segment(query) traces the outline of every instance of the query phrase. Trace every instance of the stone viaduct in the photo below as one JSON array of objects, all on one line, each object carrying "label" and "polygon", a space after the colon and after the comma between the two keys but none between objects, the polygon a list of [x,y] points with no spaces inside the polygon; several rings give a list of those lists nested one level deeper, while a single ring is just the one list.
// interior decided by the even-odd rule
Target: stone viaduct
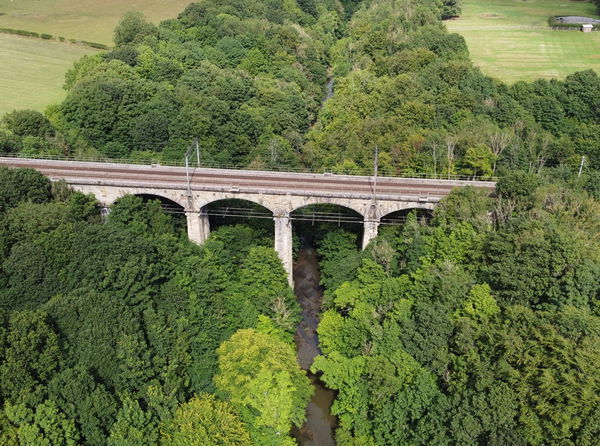
[{"label": "stone viaduct", "polygon": [[127,194],[150,196],[169,200],[181,206],[186,216],[188,236],[194,242],[203,243],[211,232],[207,210],[209,205],[218,201],[232,199],[245,200],[261,205],[272,213],[275,226],[275,237],[274,246],[282,261],[291,284],[293,267],[292,250],[292,222],[295,211],[307,206],[317,204],[332,204],[351,209],[363,217],[363,250],[377,234],[381,218],[395,212],[410,209],[431,209],[454,187],[474,186],[491,190],[496,186],[493,182],[356,176],[342,175],[194,168],[188,171],[184,168],[155,165],[149,166],[93,162],[59,161],[0,157],[0,165],[11,167],[27,167],[36,169],[54,181],[63,180],[72,188],[81,192],[94,194],[103,207],[109,208],[118,199]]}]

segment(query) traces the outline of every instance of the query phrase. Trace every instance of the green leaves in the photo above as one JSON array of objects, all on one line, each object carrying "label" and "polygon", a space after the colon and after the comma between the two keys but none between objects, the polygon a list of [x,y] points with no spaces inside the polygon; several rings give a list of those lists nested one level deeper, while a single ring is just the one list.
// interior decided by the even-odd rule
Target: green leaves
[{"label": "green leaves", "polygon": [[599,266],[594,259],[598,248],[588,249],[582,238],[583,234],[574,231],[550,218],[537,221],[525,220],[517,221],[495,234],[491,234],[485,245],[486,266],[484,274],[492,287],[498,290],[498,297],[504,304],[518,304],[529,305],[535,308],[546,308],[568,304],[580,306],[588,306],[593,302],[599,285],[596,272]]},{"label": "green leaves", "polygon": [[142,446],[150,444],[156,444],[158,438],[157,425],[156,421],[151,412],[145,411],[140,407],[139,402],[126,395],[122,399],[122,405],[117,414],[116,419],[110,430],[110,434],[107,439],[108,446]]},{"label": "green leaves", "polygon": [[6,210],[15,206],[20,202],[25,201],[30,201],[36,203],[43,203],[50,200],[50,181],[40,173],[32,169],[11,169],[4,167],[0,167],[0,199],[0,213],[5,212]]},{"label": "green leaves", "polygon": [[20,445],[25,446],[76,446],[80,438],[74,423],[72,419],[67,419],[63,413],[59,410],[54,402],[50,401],[46,401],[38,405],[35,410],[27,409],[24,405],[7,406],[6,413],[9,419],[19,427],[17,431]]},{"label": "green leaves", "polygon": [[597,405],[599,380],[595,364],[600,353],[598,346],[599,337],[597,332],[583,337],[576,341],[568,339],[560,335],[553,324],[556,316],[552,313],[535,313],[525,308],[511,307],[508,312],[505,328],[500,331],[500,345],[505,352],[505,357],[513,372],[506,377],[519,396],[520,421],[524,424],[530,444],[550,443],[574,437]]},{"label": "green leaves", "polygon": [[309,380],[297,364],[293,347],[274,337],[246,328],[237,332],[217,350],[219,361],[219,371],[214,379],[219,393],[230,403],[242,420],[248,424],[253,441],[262,445],[276,445],[285,444],[283,439],[287,436],[292,425],[300,427],[305,419],[305,408],[310,398],[312,391]]},{"label": "green leaves", "polygon": [[487,322],[492,318],[498,315],[500,311],[500,309],[496,301],[491,294],[491,290],[488,284],[481,285],[474,285],[471,289],[464,305],[460,313],[468,317],[477,322]]},{"label": "green leaves", "polygon": [[45,387],[57,370],[62,356],[59,345],[58,337],[48,320],[47,314],[40,310],[16,312],[12,314],[8,324],[4,340],[4,346],[0,368],[0,388],[4,399],[13,403],[26,402],[30,404],[36,404],[42,401],[45,394]]},{"label": "green leaves", "polygon": [[229,403],[217,400],[213,395],[202,394],[199,396],[195,396],[189,401],[181,405],[177,410],[176,414],[163,435],[161,444],[167,446],[250,446],[252,443],[246,427],[240,420]]}]

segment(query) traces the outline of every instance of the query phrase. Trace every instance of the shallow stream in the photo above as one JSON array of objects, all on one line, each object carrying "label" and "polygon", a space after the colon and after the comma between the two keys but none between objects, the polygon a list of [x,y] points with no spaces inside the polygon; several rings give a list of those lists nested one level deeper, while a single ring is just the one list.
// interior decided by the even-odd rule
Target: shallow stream
[{"label": "shallow stream", "polygon": [[297,356],[301,368],[307,371],[314,387],[314,394],[307,408],[307,420],[304,426],[298,430],[294,434],[300,446],[335,446],[334,433],[337,422],[336,418],[330,414],[330,408],[334,398],[334,392],[325,388],[316,376],[312,374],[309,370],[315,356],[320,354],[317,335],[318,317],[321,307],[323,293],[319,284],[320,274],[316,251],[311,246],[304,246],[299,250],[298,258],[294,266],[294,291],[297,299],[302,309],[302,320],[299,325],[296,334]]}]

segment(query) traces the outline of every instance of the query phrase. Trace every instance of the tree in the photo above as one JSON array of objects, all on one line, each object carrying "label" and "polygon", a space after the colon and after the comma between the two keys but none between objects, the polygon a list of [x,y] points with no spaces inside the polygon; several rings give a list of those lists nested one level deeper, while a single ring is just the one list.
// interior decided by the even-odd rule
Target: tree
[{"label": "tree", "polygon": [[40,235],[57,228],[57,227],[70,221],[68,207],[62,203],[43,203],[21,202],[18,206],[8,211],[6,215],[7,237],[11,244],[21,241],[27,240],[32,241]]},{"label": "tree", "polygon": [[229,403],[220,401],[210,394],[203,394],[195,396],[189,401],[183,404],[177,409],[176,413],[162,439],[161,444],[165,446],[250,446],[252,443],[246,427],[240,420]]},{"label": "tree", "polygon": [[117,200],[113,205],[108,220],[109,224],[119,227],[125,227],[137,234],[142,235],[146,235],[150,234],[157,235],[169,234],[173,235],[176,231],[174,219],[168,215],[163,211],[159,200],[157,199],[144,202],[143,198],[132,195],[126,195]]},{"label": "tree", "polygon": [[498,232],[490,234],[483,248],[485,261],[482,275],[496,292],[499,302],[505,304],[518,304],[537,309],[559,307],[567,304],[582,307],[595,307],[595,297],[600,285],[597,279],[599,265],[593,260],[597,248],[589,245],[587,241],[588,237],[573,228],[558,223],[551,218],[539,221],[520,219],[509,224]]},{"label": "tree", "polygon": [[45,387],[57,370],[62,356],[57,336],[50,324],[46,313],[40,310],[15,312],[11,315],[6,334],[5,346],[0,365],[0,390],[4,399],[14,403],[24,401],[30,404],[36,404],[41,402],[46,392]]},{"label": "tree", "polygon": [[4,212],[8,209],[15,206],[22,201],[30,201],[36,203],[41,203],[49,201],[51,194],[51,188],[49,179],[33,169],[11,169],[4,167],[0,167],[0,214]]},{"label": "tree", "polygon": [[110,434],[107,439],[108,446],[139,446],[152,445],[157,443],[158,437],[157,425],[156,420],[150,411],[143,410],[137,400],[125,395],[122,399],[122,405],[117,413],[116,420],[110,429]]},{"label": "tree", "polygon": [[491,177],[493,173],[493,167],[495,164],[495,157],[489,148],[489,147],[483,144],[479,144],[476,146],[467,148],[463,161],[464,166],[463,171],[468,176],[487,178]]},{"label": "tree", "polygon": [[328,290],[333,291],[344,282],[353,278],[360,263],[360,255],[357,245],[357,235],[353,233],[339,229],[335,229],[326,233],[322,240],[318,243],[318,253],[320,257],[320,262],[321,276],[320,283]]},{"label": "tree", "polygon": [[312,392],[309,379],[299,367],[292,346],[272,336],[248,328],[238,331],[217,349],[219,371],[214,380],[219,393],[229,402],[243,421],[248,424],[251,437],[256,444],[268,446],[293,444],[288,436],[292,425],[300,427],[305,419],[305,409]]},{"label": "tree", "polygon": [[[498,347],[503,353],[503,374],[508,383],[517,392],[519,404],[519,420],[523,427],[522,435],[529,444],[555,444],[562,441],[576,438],[580,429],[584,428],[586,421],[595,416],[594,412],[598,404],[598,394],[594,391],[600,379],[595,363],[600,353],[598,346],[598,318],[590,319],[586,312],[569,307],[562,313],[536,312],[519,306],[507,307],[505,320],[498,339]],[[572,325],[585,327],[585,332],[571,330]]]},{"label": "tree", "polygon": [[8,405],[6,408],[6,413],[8,417],[14,424],[18,425],[18,433],[19,441],[21,446],[76,446],[80,438],[73,420],[68,418],[59,410],[54,402],[48,400],[38,405],[34,410],[28,409],[24,404],[14,405]]},{"label": "tree", "polygon": [[441,18],[444,20],[457,17],[461,14],[462,6],[462,2],[459,0],[443,0],[441,3]]},{"label": "tree", "polygon": [[67,417],[74,420],[79,427],[81,435],[87,444],[100,446],[105,444],[110,426],[114,423],[117,403],[114,397],[103,384],[97,383],[91,372],[81,365],[78,364],[71,368],[66,368],[55,375],[48,385],[48,396]]},{"label": "tree", "polygon": [[66,131],[71,131],[92,145],[100,147],[110,142],[118,142],[124,144],[129,150],[133,149],[129,132],[133,124],[134,120],[141,110],[140,104],[149,98],[153,92],[150,83],[141,79],[134,73],[132,68],[121,62],[113,60],[107,68],[118,67],[119,71],[108,69],[104,72],[100,70],[104,65],[100,66],[97,73],[85,77],[74,85],[68,93],[66,98],[58,108],[58,113]]},{"label": "tree", "polygon": [[540,179],[536,175],[522,171],[517,170],[508,172],[500,178],[496,185],[496,192],[501,196],[505,198],[525,202],[531,199],[532,195],[540,184]]},{"label": "tree", "polygon": [[18,430],[16,426],[11,423],[6,415],[6,411],[2,410],[0,413],[0,443],[4,446],[19,446],[18,434]]},{"label": "tree", "polygon": [[146,21],[143,14],[139,12],[127,12],[122,17],[114,32],[114,41],[117,46],[125,44],[139,43],[143,41],[144,38],[158,35],[158,29],[152,24]]},{"label": "tree", "polygon": [[48,119],[41,112],[30,110],[16,110],[6,114],[2,117],[2,121],[11,132],[18,136],[32,136],[39,137],[54,136],[54,128]]},{"label": "tree", "polygon": [[294,331],[298,319],[299,309],[296,301],[287,281],[287,277],[277,253],[271,248],[261,247],[252,247],[244,261],[239,274],[240,288],[239,293],[253,305],[258,313],[265,314],[272,317],[282,329],[290,333]]},{"label": "tree", "polygon": [[[147,362],[143,360],[148,355],[147,346],[136,342],[141,329],[139,317],[131,305],[109,293],[103,293],[83,288],[65,294],[59,294],[49,301],[45,306],[53,318],[61,334],[64,344],[68,346],[71,359],[81,366],[93,370],[105,382],[118,391],[129,390],[139,391],[137,378],[148,373]],[[135,365],[141,366],[136,370]]]}]

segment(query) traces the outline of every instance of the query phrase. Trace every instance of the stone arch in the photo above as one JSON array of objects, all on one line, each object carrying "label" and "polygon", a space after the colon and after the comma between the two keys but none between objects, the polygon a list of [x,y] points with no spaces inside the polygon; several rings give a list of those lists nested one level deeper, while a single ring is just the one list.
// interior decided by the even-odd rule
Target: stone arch
[{"label": "stone arch", "polygon": [[267,198],[258,194],[230,193],[223,192],[219,193],[211,193],[206,195],[194,197],[194,201],[195,207],[201,212],[207,209],[207,207],[220,201],[233,200],[237,200],[250,203],[264,208],[274,215],[277,213],[276,206]]},{"label": "stone arch", "polygon": [[418,219],[423,218],[427,220],[431,218],[433,214],[433,206],[425,206],[419,205],[416,203],[410,206],[403,207],[399,209],[388,212],[380,216],[379,220],[380,224],[401,224],[411,212],[415,212]]},{"label": "stone arch", "polygon": [[180,190],[168,189],[140,188],[133,189],[126,189],[123,194],[130,194],[142,197],[150,197],[155,198],[162,202],[171,202],[184,209],[188,208],[188,202],[186,194]]},{"label": "stone arch", "polygon": [[[197,211],[188,212],[188,233],[191,240],[201,243],[209,236],[210,232],[211,205],[214,206],[220,202],[232,200],[239,202],[245,202],[261,208],[268,212],[262,212],[261,218],[269,218],[273,222],[274,242],[274,247],[278,254],[282,262],[284,268],[288,276],[288,282],[293,286],[292,232],[289,215],[285,210],[284,206],[277,208],[276,199],[260,196],[250,194],[230,193],[210,193],[209,197],[204,196],[202,201],[198,203]],[[252,217],[252,213],[246,215]],[[243,217],[243,212],[239,214]]]},{"label": "stone arch", "polygon": [[[331,203],[315,202],[317,203],[306,204],[302,206],[294,208],[289,214],[292,220],[303,221],[328,221],[332,223],[353,223],[362,225],[364,222],[364,217],[363,213],[356,209],[345,205],[335,203]],[[319,206],[336,207],[343,210],[343,212],[334,212],[336,211],[327,212],[327,210],[316,210],[314,208]]]},{"label": "stone arch", "polygon": [[163,208],[167,213],[175,213],[184,214],[186,207],[180,203],[170,198],[161,195],[150,193],[136,193],[132,195],[142,198],[144,202],[152,200],[158,200]]},{"label": "stone arch", "polygon": [[296,197],[298,198],[291,203],[288,212],[291,214],[296,211],[309,206],[324,205],[335,205],[352,211],[359,215],[364,219],[367,212],[366,208],[367,202],[363,203],[358,200],[348,200],[332,197]]},{"label": "stone arch", "polygon": [[[358,228],[362,229],[362,238],[359,231],[359,237],[360,245],[363,249],[368,243],[377,233],[377,229],[378,223],[369,218],[372,211],[372,202],[369,200],[352,200],[354,201],[339,199],[322,199],[322,197],[311,197],[303,202],[300,206],[295,206],[289,215],[293,221],[302,221],[297,216],[298,212],[305,208],[322,205],[333,206],[344,209],[346,212],[343,216],[327,213],[318,216],[311,221],[330,221],[330,222],[335,223],[347,225],[354,226],[354,224],[359,225]],[[310,213],[307,213],[308,220],[311,222]],[[345,228],[350,230],[350,227]]]},{"label": "stone arch", "polygon": [[249,200],[245,198],[240,198],[236,196],[231,198],[226,197],[214,200],[200,207],[200,214],[208,217],[210,221],[215,222],[219,220],[231,219],[243,221],[245,219],[253,218],[270,220],[272,222],[275,214],[272,210],[254,200]]},{"label": "stone arch", "polygon": [[380,203],[379,208],[379,216],[383,217],[394,212],[417,209],[422,209],[430,211],[434,209],[436,203],[423,201],[424,202],[412,201],[403,201],[393,202],[389,201],[391,202]]}]

